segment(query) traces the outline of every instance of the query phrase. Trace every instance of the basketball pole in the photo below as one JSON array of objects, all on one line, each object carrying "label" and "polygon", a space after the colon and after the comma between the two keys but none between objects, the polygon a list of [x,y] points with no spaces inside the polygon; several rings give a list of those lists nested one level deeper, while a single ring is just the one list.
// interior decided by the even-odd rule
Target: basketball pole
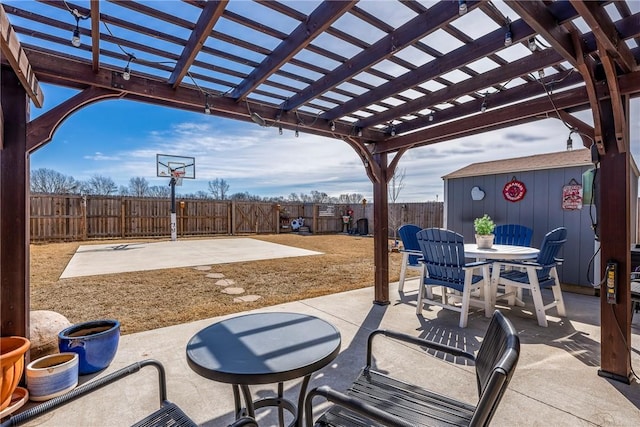
[{"label": "basketball pole", "polygon": [[176,213],[175,190],[176,178],[172,176],[170,181],[171,193],[171,212],[170,217],[171,237],[171,241],[177,241],[177,226]]}]

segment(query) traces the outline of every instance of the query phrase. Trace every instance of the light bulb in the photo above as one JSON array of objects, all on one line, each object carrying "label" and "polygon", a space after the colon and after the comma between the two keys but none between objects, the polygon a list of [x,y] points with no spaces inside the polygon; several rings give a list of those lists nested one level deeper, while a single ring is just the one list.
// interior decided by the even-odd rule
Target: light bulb
[{"label": "light bulb", "polygon": [[390,133],[390,134],[393,138],[396,134],[396,132],[395,127],[392,127]]},{"label": "light bulb", "polygon": [[330,124],[330,129],[332,132],[336,130],[336,126],[334,122],[332,121]]},{"label": "light bulb", "polygon": [[570,134],[567,140],[567,151],[573,150],[572,149],[573,147],[571,135]]},{"label": "light bulb", "polygon": [[484,113],[486,111],[487,107],[486,100],[483,100],[481,107],[481,112]]},{"label": "light bulb", "polygon": [[539,78],[541,79],[545,77],[545,74],[543,69],[540,69],[538,72]]},{"label": "light bulb", "polygon": [[358,137],[362,137],[363,133],[361,128],[358,128],[358,129],[357,133]]},{"label": "light bulb", "polygon": [[279,135],[283,135],[283,130],[282,126],[279,126]]},{"label": "light bulb", "polygon": [[513,42],[512,35],[511,31],[508,30],[505,34],[504,45],[506,46],[510,46],[512,43]]},{"label": "light bulb", "polygon": [[429,121],[431,122],[434,121],[434,117],[433,113],[430,113],[429,117]]},{"label": "light bulb", "polygon": [[467,5],[465,0],[459,0],[459,15],[463,15],[467,13]]},{"label": "light bulb", "polygon": [[71,44],[75,47],[77,48],[81,46],[80,32],[78,28],[76,26],[76,29],[74,29],[72,38],[71,39]]},{"label": "light bulb", "polygon": [[528,47],[531,52],[535,52],[537,49],[537,45],[535,39],[536,38],[530,38],[528,41]]},{"label": "light bulb", "polygon": [[128,65],[125,68],[123,74],[122,72],[122,77],[125,81],[129,81],[131,76],[130,71],[130,69]]},{"label": "light bulb", "polygon": [[296,139],[298,136],[299,138],[299,131],[296,127],[295,134]]},{"label": "light bulb", "polygon": [[208,102],[205,104],[204,113],[206,114],[210,114],[211,112],[209,103]]}]

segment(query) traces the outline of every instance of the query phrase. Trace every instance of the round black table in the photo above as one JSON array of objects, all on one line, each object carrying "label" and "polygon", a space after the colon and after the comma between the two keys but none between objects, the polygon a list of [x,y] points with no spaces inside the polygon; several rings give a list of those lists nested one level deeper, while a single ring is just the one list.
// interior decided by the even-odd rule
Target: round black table
[{"label": "round black table", "polygon": [[[187,344],[186,353],[189,366],[199,375],[212,380],[232,384],[237,419],[245,414],[255,418],[255,410],[267,406],[278,406],[280,426],[284,424],[283,408],[295,416],[290,425],[300,425],[302,421],[303,405],[307,387],[312,373],[329,364],[339,353],[341,340],[339,331],[332,324],[313,316],[296,313],[268,312],[243,315],[223,320],[207,327],[195,334]],[[278,383],[278,396],[273,398],[264,398],[253,401],[248,385],[267,384]],[[297,405],[284,398],[284,390],[283,381],[303,378]],[[240,390],[244,396],[245,408],[241,407]]]}]

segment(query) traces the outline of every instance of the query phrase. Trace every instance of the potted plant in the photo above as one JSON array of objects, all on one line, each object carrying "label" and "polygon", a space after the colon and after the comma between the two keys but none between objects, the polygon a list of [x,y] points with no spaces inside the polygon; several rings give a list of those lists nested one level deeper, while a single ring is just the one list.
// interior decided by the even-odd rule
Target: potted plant
[{"label": "potted plant", "polygon": [[481,217],[474,219],[474,225],[476,242],[479,249],[488,249],[492,247],[494,239],[494,235],[493,233],[495,226],[495,224],[491,218],[486,213]]}]

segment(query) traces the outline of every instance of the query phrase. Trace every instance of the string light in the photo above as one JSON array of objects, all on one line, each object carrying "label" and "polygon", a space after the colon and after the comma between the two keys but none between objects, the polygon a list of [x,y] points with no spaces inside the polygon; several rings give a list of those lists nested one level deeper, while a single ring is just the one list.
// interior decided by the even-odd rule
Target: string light
[{"label": "string light", "polygon": [[533,37],[528,39],[528,47],[531,52],[535,52],[536,51],[538,47],[536,41],[537,40]]},{"label": "string light", "polygon": [[512,34],[511,29],[511,22],[509,18],[507,18],[506,29],[504,41],[504,45],[505,47],[510,46],[513,42]]},{"label": "string light", "polygon": [[487,96],[485,93],[484,98],[481,107],[481,112],[483,113],[487,110],[487,106],[486,97]]},{"label": "string light", "polygon": [[76,27],[73,31],[73,34],[71,40],[71,44],[75,47],[77,48],[81,46],[80,32],[79,29],[79,17],[77,16],[75,17],[76,21]]},{"label": "string light", "polygon": [[545,76],[545,74],[544,69],[540,69],[538,72],[538,75],[540,79],[544,78]]},{"label": "string light", "polygon": [[467,10],[467,5],[466,0],[460,0],[458,1],[459,7],[459,15],[463,15],[467,13],[468,9]]},{"label": "string light", "polygon": [[295,133],[295,137],[298,138],[299,136],[299,131],[297,127],[296,126]]},{"label": "string light", "polygon": [[130,63],[135,59],[136,59],[135,55],[131,53],[127,53],[128,57],[128,60],[126,65],[122,74],[122,76],[125,81],[129,81],[131,76]]},{"label": "string light", "polygon": [[333,133],[336,129],[336,126],[334,121],[331,121],[330,124],[330,129]]},{"label": "string light", "polygon": [[573,148],[573,142],[571,136],[576,131],[575,129],[571,129],[567,140],[566,147],[567,151],[571,151]]},{"label": "string light", "polygon": [[432,111],[429,115],[429,119],[427,119],[431,122],[435,121],[434,120],[434,114]]},{"label": "string light", "polygon": [[205,93],[205,104],[204,113],[208,115],[211,113],[210,106],[209,102],[208,101],[209,94],[207,93]]},{"label": "string light", "polygon": [[283,130],[282,126],[279,126],[279,135],[283,135]]},{"label": "string light", "polygon": [[357,128],[357,135],[358,137],[362,137],[363,133],[361,128]]}]

